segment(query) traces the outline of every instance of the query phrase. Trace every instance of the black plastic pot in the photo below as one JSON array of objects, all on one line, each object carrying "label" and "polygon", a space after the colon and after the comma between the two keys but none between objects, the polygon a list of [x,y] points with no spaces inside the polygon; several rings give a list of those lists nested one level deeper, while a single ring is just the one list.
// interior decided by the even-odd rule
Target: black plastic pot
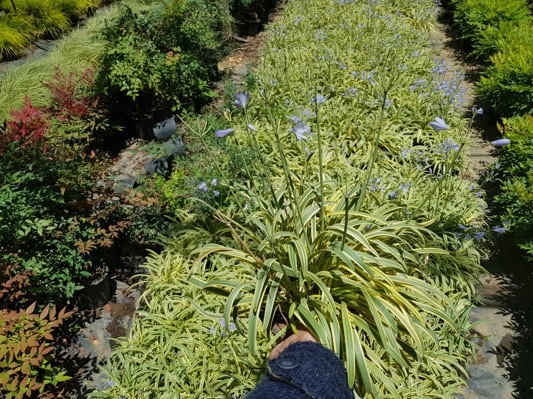
[{"label": "black plastic pot", "polygon": [[186,148],[181,135],[178,135],[161,145],[164,147],[167,156],[185,156],[186,154]]},{"label": "black plastic pot", "polygon": [[263,28],[263,23],[260,21],[244,21],[237,24],[239,33],[239,36],[254,36],[261,32]]},{"label": "black plastic pot", "polygon": [[111,299],[112,293],[109,275],[109,271],[107,267],[104,267],[100,274],[102,274],[91,283],[91,284],[84,287],[78,294],[78,303],[81,308],[89,310],[93,310],[101,307],[107,303]]},{"label": "black plastic pot", "polygon": [[135,178],[128,178],[126,179],[118,180],[113,188],[114,192],[117,194],[124,194],[128,192],[132,189],[137,185],[137,179]]},{"label": "black plastic pot", "polygon": [[152,116],[147,116],[140,118],[133,118],[134,126],[134,135],[139,138],[143,140],[149,140],[153,139],[153,120]]},{"label": "black plastic pot", "polygon": [[145,164],[145,170],[148,175],[159,174],[166,176],[170,174],[171,164],[171,157],[165,157],[161,158],[157,158]]},{"label": "black plastic pot", "polygon": [[165,120],[154,125],[153,129],[153,133],[157,140],[165,140],[171,137],[173,133],[177,130],[177,126],[175,118],[171,116],[171,118]]}]

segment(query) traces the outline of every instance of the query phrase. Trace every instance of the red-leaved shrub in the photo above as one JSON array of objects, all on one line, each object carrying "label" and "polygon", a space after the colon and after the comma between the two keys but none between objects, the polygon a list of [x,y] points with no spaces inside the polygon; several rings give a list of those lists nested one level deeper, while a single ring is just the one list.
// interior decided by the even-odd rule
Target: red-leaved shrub
[{"label": "red-leaved shrub", "polygon": [[10,112],[11,118],[7,123],[5,128],[0,137],[0,156],[5,153],[10,143],[17,142],[20,148],[27,148],[31,147],[35,148],[44,143],[46,135],[50,128],[49,117],[43,109],[33,105],[29,97],[25,97],[23,107],[19,110],[14,110]]},{"label": "red-leaved shrub", "polygon": [[81,75],[71,72],[67,74],[63,72],[60,68],[56,68],[54,78],[44,85],[49,89],[53,97],[53,101],[50,110],[54,117],[61,121],[76,119],[82,119],[90,115],[98,106],[97,101],[86,94],[86,90],[94,85],[95,69],[87,69]]}]

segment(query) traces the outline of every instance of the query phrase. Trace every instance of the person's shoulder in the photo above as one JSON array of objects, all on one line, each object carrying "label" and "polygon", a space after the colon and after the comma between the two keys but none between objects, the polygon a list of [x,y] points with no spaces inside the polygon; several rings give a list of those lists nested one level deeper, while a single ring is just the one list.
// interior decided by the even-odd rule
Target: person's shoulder
[{"label": "person's shoulder", "polygon": [[320,399],[354,399],[353,391],[348,386],[345,368],[339,358],[331,351],[319,343],[313,342],[297,342],[291,344],[275,359],[269,361],[268,371],[267,375],[248,399],[259,399],[263,398],[276,399],[280,398],[289,399],[311,398]]}]

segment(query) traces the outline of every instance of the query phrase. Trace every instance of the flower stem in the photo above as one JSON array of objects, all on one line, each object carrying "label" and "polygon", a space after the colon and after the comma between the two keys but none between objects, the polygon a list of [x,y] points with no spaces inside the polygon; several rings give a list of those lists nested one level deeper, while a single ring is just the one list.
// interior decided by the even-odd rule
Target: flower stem
[{"label": "flower stem", "polygon": [[315,106],[316,121],[318,141],[319,163],[319,174],[320,196],[321,205],[320,208],[320,225],[321,231],[324,231],[325,215],[324,202],[325,204],[324,197],[324,192],[323,169],[323,156],[322,147],[321,134],[319,114],[319,109],[318,104],[316,101]]},{"label": "flower stem", "polygon": [[[204,139],[204,135],[207,134],[207,129],[201,129],[199,118],[198,120],[198,128],[197,132],[199,137],[202,144],[205,148],[212,160],[217,170],[222,177],[224,182],[229,189],[231,194],[234,198],[240,210],[244,213],[244,210],[233,188],[230,184],[226,176],[220,167],[210,148],[207,144]],[[191,131],[195,131],[193,129],[184,122],[188,126]],[[204,130],[201,133],[200,130]]]},{"label": "flower stem", "polygon": [[364,201],[366,194],[367,188],[369,184],[371,177],[375,160],[377,156],[378,147],[382,129],[385,109],[388,91],[384,90],[383,100],[381,106],[380,116],[379,121],[379,126],[374,129],[373,145],[372,152],[361,190],[356,206],[356,211],[360,211]]}]

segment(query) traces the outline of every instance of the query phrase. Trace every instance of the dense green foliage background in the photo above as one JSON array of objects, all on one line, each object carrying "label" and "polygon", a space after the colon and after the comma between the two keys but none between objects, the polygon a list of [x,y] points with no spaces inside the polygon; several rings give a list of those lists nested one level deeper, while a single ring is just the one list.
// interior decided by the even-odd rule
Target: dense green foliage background
[{"label": "dense green foliage background", "polygon": [[478,92],[481,98],[501,120],[499,127],[500,132],[511,140],[511,144],[500,152],[501,193],[495,199],[500,217],[510,229],[517,243],[531,259],[533,230],[531,228],[531,203],[533,188],[531,178],[532,171],[529,156],[531,152],[531,136],[533,128],[533,69],[530,60],[533,54],[533,19],[530,8],[526,1],[518,0],[494,1],[489,0],[477,1],[456,0],[452,2],[455,22],[464,39],[473,47],[472,54],[487,66],[478,87]]}]

